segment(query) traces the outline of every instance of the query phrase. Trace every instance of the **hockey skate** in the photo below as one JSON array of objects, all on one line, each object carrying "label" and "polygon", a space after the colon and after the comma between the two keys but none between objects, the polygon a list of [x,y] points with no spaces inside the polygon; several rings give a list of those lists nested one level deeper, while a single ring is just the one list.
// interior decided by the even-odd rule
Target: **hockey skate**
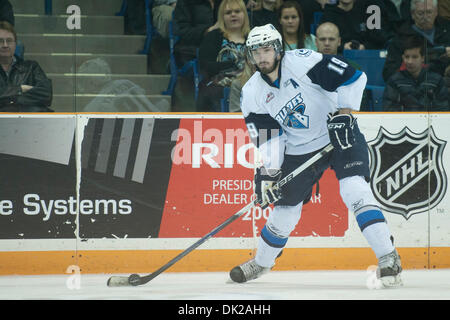
[{"label": "hockey skate", "polygon": [[258,278],[262,275],[269,272],[271,268],[268,268],[260,266],[255,262],[255,259],[252,259],[240,265],[233,268],[230,272],[230,277],[233,281],[238,283],[242,283]]},{"label": "hockey skate", "polygon": [[390,253],[386,255],[379,258],[377,272],[376,271],[377,277],[381,282],[384,287],[395,287],[403,285],[401,278],[401,272],[402,270],[400,258],[396,250],[395,250]]}]

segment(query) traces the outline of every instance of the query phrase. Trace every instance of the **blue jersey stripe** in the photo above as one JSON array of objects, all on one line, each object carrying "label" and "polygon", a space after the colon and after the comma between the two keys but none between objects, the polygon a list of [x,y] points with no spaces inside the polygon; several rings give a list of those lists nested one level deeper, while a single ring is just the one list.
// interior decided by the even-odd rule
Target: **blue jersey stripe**
[{"label": "blue jersey stripe", "polygon": [[352,77],[342,84],[342,86],[345,86],[355,82],[361,76],[362,72],[358,70],[355,70],[355,72]]}]

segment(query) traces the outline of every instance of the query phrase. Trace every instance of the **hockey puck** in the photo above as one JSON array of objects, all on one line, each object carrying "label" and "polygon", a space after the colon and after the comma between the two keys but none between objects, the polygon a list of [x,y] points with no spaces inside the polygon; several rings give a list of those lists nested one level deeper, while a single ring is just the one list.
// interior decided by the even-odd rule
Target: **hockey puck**
[{"label": "hockey puck", "polygon": [[129,276],[128,281],[131,285],[136,286],[140,285],[141,283],[141,277],[137,274],[133,274]]}]

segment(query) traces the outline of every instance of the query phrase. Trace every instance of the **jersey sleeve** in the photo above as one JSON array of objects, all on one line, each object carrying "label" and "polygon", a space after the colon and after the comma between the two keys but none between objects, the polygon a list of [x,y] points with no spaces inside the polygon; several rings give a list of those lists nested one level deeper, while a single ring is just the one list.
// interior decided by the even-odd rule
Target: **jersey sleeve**
[{"label": "jersey sleeve", "polygon": [[333,55],[323,55],[321,60],[312,67],[307,73],[312,83],[319,85],[324,90],[331,92],[337,92],[338,96],[338,108],[349,108],[355,110],[359,110],[363,93],[367,80],[367,78],[364,72],[357,70],[351,66],[341,58]]},{"label": "jersey sleeve", "polygon": [[258,101],[256,92],[251,84],[247,83],[241,91],[241,108],[248,131],[250,137],[252,141],[257,148],[264,166],[269,169],[280,169],[284,159],[284,154],[286,142],[286,136],[280,125],[265,109],[258,105]]}]

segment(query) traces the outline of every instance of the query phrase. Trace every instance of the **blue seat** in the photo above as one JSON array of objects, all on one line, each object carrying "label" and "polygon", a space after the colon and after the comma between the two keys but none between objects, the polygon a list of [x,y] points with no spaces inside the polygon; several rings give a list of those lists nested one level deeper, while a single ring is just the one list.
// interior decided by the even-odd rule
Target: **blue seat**
[{"label": "blue seat", "polygon": [[321,18],[322,18],[323,14],[323,12],[319,11],[313,13],[313,22],[310,26],[310,33],[314,35],[316,35],[316,31],[318,26],[319,26]]},{"label": "blue seat", "polygon": [[22,59],[24,59],[24,54],[25,48],[23,42],[21,40],[17,40],[16,47],[14,55],[19,58]]},{"label": "blue seat", "polygon": [[369,107],[371,111],[382,111],[383,107],[382,104],[382,100],[385,84],[382,74],[383,69],[386,58],[386,50],[344,50],[343,53],[344,58],[353,62],[360,66],[361,70],[365,72],[367,76],[366,93],[371,97],[369,100],[370,105]]},{"label": "blue seat", "polygon": [[199,84],[201,79],[199,71],[198,54],[198,49],[197,47],[196,58],[193,59],[187,62],[180,68],[178,68],[175,57],[174,48],[179,39],[179,37],[174,34],[173,26],[174,20],[172,19],[169,23],[169,38],[170,60],[170,70],[171,76],[167,90],[163,91],[162,94],[167,95],[173,95],[175,88],[177,82],[178,76],[186,76],[192,72],[194,83],[194,98],[196,102],[198,98]]},{"label": "blue seat", "polygon": [[383,69],[386,58],[386,50],[344,50],[343,53],[344,58],[352,61],[359,65],[366,74],[368,79],[367,85],[378,86],[384,86],[385,84],[383,79],[382,74]]}]

